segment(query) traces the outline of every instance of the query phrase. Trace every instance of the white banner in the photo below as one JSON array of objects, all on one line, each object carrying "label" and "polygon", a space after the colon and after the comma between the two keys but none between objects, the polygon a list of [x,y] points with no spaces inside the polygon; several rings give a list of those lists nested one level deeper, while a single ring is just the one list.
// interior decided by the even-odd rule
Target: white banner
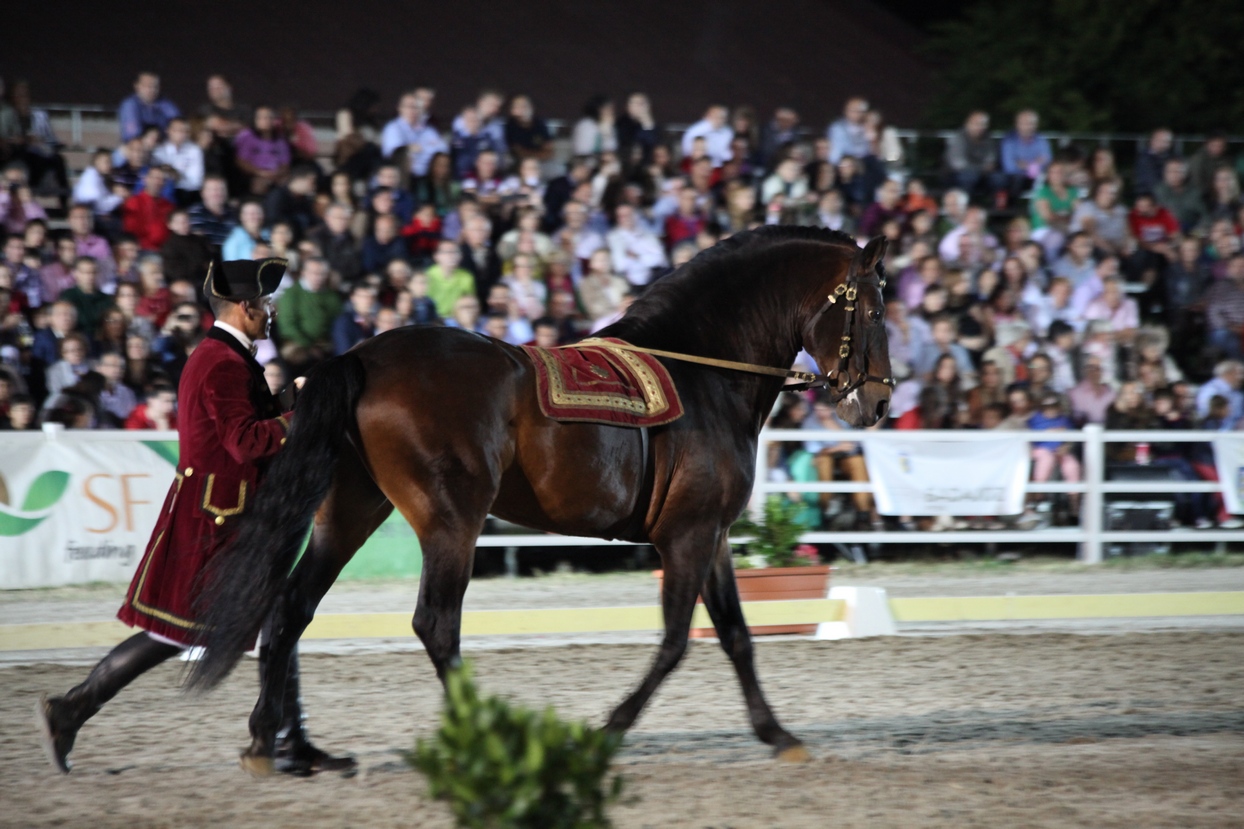
[{"label": "white banner", "polygon": [[1236,515],[1244,513],[1244,435],[1228,433],[1214,438],[1213,443],[1215,462],[1227,511]]},{"label": "white banner", "polygon": [[99,433],[67,431],[54,427],[45,433],[0,433],[0,589],[38,587],[94,582],[128,582],[143,552],[174,475],[177,446],[175,432]]},{"label": "white banner", "polygon": [[1013,436],[1000,435],[996,440],[948,441],[904,441],[897,433],[895,437],[864,442],[865,459],[879,514],[888,515],[919,516],[988,516],[1017,514],[1022,512],[1029,467],[1028,443]]}]

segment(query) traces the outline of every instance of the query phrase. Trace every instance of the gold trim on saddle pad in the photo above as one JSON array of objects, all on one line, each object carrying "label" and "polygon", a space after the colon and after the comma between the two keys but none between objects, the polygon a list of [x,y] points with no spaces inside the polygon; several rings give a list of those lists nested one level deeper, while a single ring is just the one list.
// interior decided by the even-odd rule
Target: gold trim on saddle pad
[{"label": "gold trim on saddle pad", "polygon": [[[644,417],[658,417],[669,410],[670,404],[653,369],[633,354],[614,347],[610,343],[597,339],[590,339],[571,346],[565,346],[553,349],[535,348],[530,349],[545,365],[551,401],[559,407],[616,411]],[[622,394],[568,389],[562,381],[561,363],[552,352],[561,348],[590,349],[597,351],[618,369],[620,377],[629,372],[639,381],[643,399],[632,398]]]}]

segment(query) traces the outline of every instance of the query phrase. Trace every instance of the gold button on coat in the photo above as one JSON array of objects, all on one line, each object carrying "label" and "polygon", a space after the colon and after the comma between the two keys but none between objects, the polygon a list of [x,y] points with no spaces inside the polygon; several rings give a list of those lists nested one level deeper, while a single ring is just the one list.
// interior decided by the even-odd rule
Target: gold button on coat
[{"label": "gold button on coat", "polygon": [[215,519],[215,524],[219,526],[225,523],[225,516],[217,516]]},{"label": "gold button on coat", "polygon": [[194,472],[194,468],[188,467],[184,471],[184,476],[188,477],[192,476]]}]

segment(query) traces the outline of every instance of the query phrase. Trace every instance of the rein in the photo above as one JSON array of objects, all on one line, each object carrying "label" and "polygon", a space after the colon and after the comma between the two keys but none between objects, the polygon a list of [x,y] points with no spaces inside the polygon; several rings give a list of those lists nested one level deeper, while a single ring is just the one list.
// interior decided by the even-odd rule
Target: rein
[{"label": "rein", "polygon": [[[799,371],[649,348],[626,343],[606,343],[607,347],[747,373],[799,380],[800,382],[783,386],[783,391],[801,391],[816,389],[832,388],[831,403],[836,404],[868,382],[877,382],[892,387],[896,384],[893,377],[880,377],[862,372],[852,378],[850,370],[851,345],[858,280],[852,279],[838,285],[822,307],[811,319],[805,328],[811,328],[819,318],[836,304],[839,297],[844,297],[846,318],[839,348],[839,366],[828,374]],[[846,377],[847,386],[837,388],[839,379]],[[884,288],[885,282],[883,277],[880,284]],[[587,339],[580,344],[592,342]]]}]

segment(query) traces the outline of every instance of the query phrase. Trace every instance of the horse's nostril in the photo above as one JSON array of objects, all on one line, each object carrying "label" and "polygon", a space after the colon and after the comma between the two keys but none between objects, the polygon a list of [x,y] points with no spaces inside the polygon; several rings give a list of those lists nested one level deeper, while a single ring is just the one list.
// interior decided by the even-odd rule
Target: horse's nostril
[{"label": "horse's nostril", "polygon": [[877,420],[880,421],[884,419],[888,411],[889,402],[886,398],[879,401],[876,408],[877,416]]}]

